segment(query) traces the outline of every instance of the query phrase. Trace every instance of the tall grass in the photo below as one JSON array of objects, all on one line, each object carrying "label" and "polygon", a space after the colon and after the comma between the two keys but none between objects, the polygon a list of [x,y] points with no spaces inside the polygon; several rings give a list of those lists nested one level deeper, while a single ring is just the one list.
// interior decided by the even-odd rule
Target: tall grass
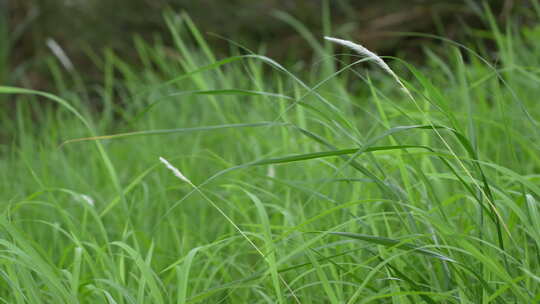
[{"label": "tall grass", "polygon": [[[0,90],[16,105],[15,115],[0,113],[5,134],[0,151],[1,234],[0,297],[4,303],[484,303],[532,303],[540,301],[540,168],[538,106],[540,53],[538,28],[498,28],[491,15],[485,15],[493,30],[482,34],[497,45],[496,54],[444,40],[445,54],[426,49],[426,65],[420,69],[399,58],[384,58],[367,51],[367,58],[350,55],[332,55],[330,45],[301,28],[303,36],[319,51],[319,65],[290,67],[253,53],[218,60],[188,16],[166,13],[166,22],[174,39],[176,49],[169,49],[159,41],[134,40],[143,68],[130,66],[109,50],[94,60],[103,72],[103,85],[86,88],[75,71],[64,72],[57,62],[49,62],[60,90],[54,94],[2,86]],[[280,17],[293,24],[290,15]]]}]

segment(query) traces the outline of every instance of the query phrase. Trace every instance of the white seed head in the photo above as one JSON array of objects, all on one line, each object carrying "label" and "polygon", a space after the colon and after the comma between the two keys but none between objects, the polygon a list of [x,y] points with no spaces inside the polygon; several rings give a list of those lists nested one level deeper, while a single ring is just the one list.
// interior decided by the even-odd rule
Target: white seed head
[{"label": "white seed head", "polygon": [[393,75],[394,73],[390,68],[384,61],[384,60],[375,53],[369,50],[363,46],[359,44],[354,43],[350,41],[336,38],[329,37],[325,37],[326,40],[345,46],[355,51],[361,55],[366,57],[372,60],[387,72]]},{"label": "white seed head", "polygon": [[274,178],[275,176],[275,167],[273,165],[269,165],[267,169],[267,176],[271,178]]},{"label": "white seed head", "polygon": [[55,40],[51,38],[47,38],[46,43],[46,44],[53,53],[59,60],[64,67],[68,70],[70,71],[74,69],[73,64],[69,58],[61,47]]},{"label": "white seed head", "polygon": [[363,46],[359,44],[354,43],[350,41],[336,38],[328,37],[324,37],[326,40],[342,45],[351,49],[355,51],[361,55],[366,57],[372,60],[384,70],[392,76],[400,86],[402,89],[410,98],[414,99],[409,91],[402,82],[397,75],[386,63],[382,58],[375,53],[369,50]]},{"label": "white seed head", "polygon": [[93,198],[88,195],[83,194],[74,192],[73,194],[72,192],[72,197],[76,200],[80,202],[85,203],[93,207],[94,205],[95,207],[95,202]]},{"label": "white seed head", "polygon": [[191,184],[191,181],[184,176],[178,169],[170,164],[165,158],[161,157],[159,157],[159,160],[169,169],[174,173],[174,175],[183,181],[187,182],[187,183]]},{"label": "white seed head", "polygon": [[92,206],[96,205],[95,204],[94,199],[89,196],[84,194],[80,194],[80,198],[85,202]]}]

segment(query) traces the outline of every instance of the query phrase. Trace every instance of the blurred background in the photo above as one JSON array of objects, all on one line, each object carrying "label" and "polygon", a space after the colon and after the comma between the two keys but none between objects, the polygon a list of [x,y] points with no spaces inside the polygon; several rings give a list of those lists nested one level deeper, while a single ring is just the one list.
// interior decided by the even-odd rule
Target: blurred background
[{"label": "blurred background", "polygon": [[92,59],[101,57],[104,49],[112,49],[120,57],[135,65],[139,64],[132,39],[136,34],[149,43],[157,38],[174,51],[172,40],[163,17],[164,12],[186,12],[209,41],[211,48],[221,57],[230,53],[231,40],[256,52],[261,52],[282,63],[312,59],[312,49],[299,34],[299,28],[310,31],[317,37],[321,37],[325,26],[323,20],[331,20],[331,31],[333,35],[354,39],[381,54],[405,56],[410,60],[421,60],[419,49],[428,43],[435,44],[434,40],[397,35],[396,32],[418,32],[435,34],[462,41],[468,36],[490,38],[482,31],[488,27],[488,22],[481,17],[483,11],[488,6],[502,26],[510,20],[509,16],[520,16],[512,21],[525,23],[532,12],[529,1],[513,0],[470,1],[464,0],[392,0],[370,1],[348,0],[312,0],[306,1],[270,0],[99,0],[0,0],[0,83],[46,90],[51,88],[50,72],[44,62],[60,48],[73,64],[74,68],[90,81],[99,78],[101,73]]}]

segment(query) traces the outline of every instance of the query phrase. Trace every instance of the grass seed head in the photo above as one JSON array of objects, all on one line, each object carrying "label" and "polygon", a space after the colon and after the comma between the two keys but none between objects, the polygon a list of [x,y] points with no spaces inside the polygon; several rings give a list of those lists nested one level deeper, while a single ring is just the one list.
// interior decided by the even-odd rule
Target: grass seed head
[{"label": "grass seed head", "polygon": [[361,55],[366,57],[372,60],[384,70],[393,76],[394,76],[394,72],[391,69],[385,62],[382,58],[375,53],[369,50],[363,46],[359,44],[354,43],[350,41],[331,37],[326,36],[325,39],[332,42],[336,43],[349,48],[355,51]]},{"label": "grass seed head", "polygon": [[165,158],[161,157],[159,157],[160,161],[169,169],[173,172],[175,176],[184,181],[191,184],[190,180],[185,177],[180,171],[180,170],[170,164]]}]

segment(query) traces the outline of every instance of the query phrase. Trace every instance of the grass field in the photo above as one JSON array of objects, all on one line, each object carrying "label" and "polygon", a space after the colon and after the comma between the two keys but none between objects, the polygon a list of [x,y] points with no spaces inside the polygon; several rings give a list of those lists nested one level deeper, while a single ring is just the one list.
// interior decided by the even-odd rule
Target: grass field
[{"label": "grass field", "polygon": [[[100,84],[82,85],[84,77],[53,59],[47,62],[58,90],[53,94],[2,86],[0,92],[5,111],[1,113],[0,206],[0,300],[7,303],[540,303],[540,70],[540,28],[509,28],[477,33],[478,41],[466,47],[443,39],[445,53],[425,49],[426,64],[417,67],[402,59],[375,57],[309,34],[297,25],[320,59],[313,63],[281,64],[256,53],[217,59],[189,18],[169,15],[166,19],[177,47],[171,51],[158,41],[134,41],[142,66],[133,67],[110,51],[93,58],[104,74]],[[482,47],[488,40],[495,48]],[[485,21],[495,23],[488,13]]]}]

